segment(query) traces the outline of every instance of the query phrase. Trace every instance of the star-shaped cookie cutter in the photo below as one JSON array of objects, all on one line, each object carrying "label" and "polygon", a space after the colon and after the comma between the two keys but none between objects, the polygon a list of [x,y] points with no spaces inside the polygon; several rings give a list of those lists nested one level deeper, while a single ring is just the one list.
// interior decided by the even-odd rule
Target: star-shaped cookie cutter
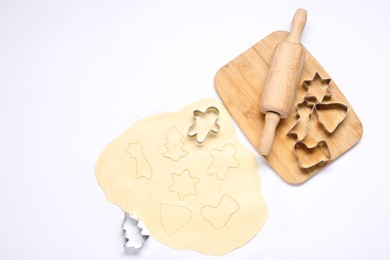
[{"label": "star-shaped cookie cutter", "polygon": [[[193,117],[194,123],[190,127],[187,132],[187,137],[195,137],[196,143],[200,145],[204,143],[210,134],[214,134],[215,135],[219,133],[220,129],[218,122],[219,116],[219,112],[218,108],[212,106],[207,108],[205,112],[198,110],[193,110]],[[204,118],[204,120],[199,120],[200,118]],[[211,119],[206,117],[210,117],[211,115]]]},{"label": "star-shaped cookie cutter", "polygon": [[[327,100],[331,98],[333,94],[330,88],[330,85],[331,79],[324,79],[320,76],[318,72],[316,72],[314,78],[311,80],[307,80],[303,81],[303,87],[305,88],[306,92],[305,100],[312,100],[316,103],[321,103],[325,100]],[[322,86],[323,89],[325,85],[325,89],[323,90],[319,89],[324,92],[320,94],[323,96],[322,97],[320,101],[318,98],[318,95],[308,93],[310,92],[310,88],[318,88],[320,87],[313,85],[317,82],[319,82]]]}]

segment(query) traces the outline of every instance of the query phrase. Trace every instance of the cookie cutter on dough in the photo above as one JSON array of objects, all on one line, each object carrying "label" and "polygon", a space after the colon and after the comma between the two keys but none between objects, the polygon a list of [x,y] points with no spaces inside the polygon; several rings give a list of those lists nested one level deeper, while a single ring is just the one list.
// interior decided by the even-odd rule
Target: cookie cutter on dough
[{"label": "cookie cutter on dough", "polygon": [[[219,133],[220,127],[220,126],[217,121],[218,121],[219,117],[219,109],[213,106],[210,106],[203,112],[199,110],[194,110],[193,113],[193,118],[194,122],[193,123],[189,128],[187,132],[187,136],[193,138],[191,137],[195,137],[196,143],[200,145],[202,145],[206,140],[209,136],[210,134],[214,134],[215,135]],[[214,119],[204,119],[209,121],[208,122],[204,122],[198,119],[200,119],[207,116],[212,113],[216,115]]]},{"label": "cookie cutter on dough", "polygon": [[[123,247],[130,250],[137,250],[141,248],[142,248],[144,242],[149,238],[150,234],[143,222],[134,216],[130,214],[125,212],[124,215],[124,219],[121,225],[121,229],[122,229],[125,240]],[[135,226],[139,231],[140,237],[140,242],[135,239],[130,239],[130,235],[135,233],[133,232]]]},{"label": "cookie cutter on dough", "polygon": [[[301,169],[310,169],[317,166],[321,166],[324,165],[329,162],[331,158],[331,154],[330,150],[326,141],[323,140],[318,142],[315,146],[309,147],[304,143],[300,141],[296,142],[293,150],[295,158],[297,159],[298,165]],[[305,154],[309,156],[317,150],[325,155],[325,159],[321,159],[320,161],[313,161],[307,160],[303,162],[302,158],[299,154],[298,150],[299,150],[301,149],[305,150]]]}]

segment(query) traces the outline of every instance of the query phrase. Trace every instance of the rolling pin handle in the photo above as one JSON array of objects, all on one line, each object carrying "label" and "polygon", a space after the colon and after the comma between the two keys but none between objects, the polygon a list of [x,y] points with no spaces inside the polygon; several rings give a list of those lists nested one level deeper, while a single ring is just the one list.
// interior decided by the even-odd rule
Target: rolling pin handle
[{"label": "rolling pin handle", "polygon": [[258,148],[259,153],[263,155],[267,155],[270,153],[273,143],[275,135],[275,131],[278,124],[280,120],[280,116],[278,113],[272,112],[267,112],[265,116],[265,122],[263,130],[260,137]]},{"label": "rolling pin handle", "polygon": [[307,17],[307,11],[304,9],[298,9],[295,14],[292,22],[291,27],[290,33],[286,41],[289,42],[293,43],[300,44],[300,39],[306,23]]}]

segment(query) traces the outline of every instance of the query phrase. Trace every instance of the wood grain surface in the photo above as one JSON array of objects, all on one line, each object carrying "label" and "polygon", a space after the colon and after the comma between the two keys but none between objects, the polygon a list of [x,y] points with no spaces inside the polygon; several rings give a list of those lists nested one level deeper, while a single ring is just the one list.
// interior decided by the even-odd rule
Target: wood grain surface
[{"label": "wood grain surface", "polygon": [[[298,140],[287,135],[297,122],[297,115],[293,112],[288,118],[281,120],[277,128],[273,147],[271,153],[264,158],[277,173],[287,182],[291,184],[300,184],[306,181],[324,167],[329,164],[356,144],[361,138],[363,131],[361,122],[347,100],[333,80],[330,80],[329,89],[332,93],[331,97],[324,99],[320,104],[340,104],[349,107],[345,119],[339,115],[344,111],[338,111],[337,106],[329,106],[333,109],[321,110],[320,118],[313,112],[307,127],[306,137],[301,141],[308,147],[320,148],[315,146],[318,142],[325,141],[328,146],[331,156],[327,163],[323,163],[304,169],[299,167],[297,156],[302,156],[302,152],[293,150]],[[224,66],[215,75],[215,87],[224,104],[236,122],[253,146],[257,148],[260,136],[264,123],[264,115],[260,110],[260,98],[262,93],[274,50],[277,44],[286,39],[289,33],[284,31],[278,31],[271,34],[253,46]],[[323,79],[332,79],[311,54],[307,50],[303,71],[300,78],[296,97],[294,103],[295,107],[304,100],[308,91],[303,85],[304,81],[312,80],[317,72]],[[307,153],[301,159],[305,159],[309,162],[322,161],[324,154],[307,148],[303,153]],[[343,120],[333,133],[328,133],[321,124],[335,126],[342,118]],[[318,91],[320,95],[321,90],[314,89],[310,92]]]}]

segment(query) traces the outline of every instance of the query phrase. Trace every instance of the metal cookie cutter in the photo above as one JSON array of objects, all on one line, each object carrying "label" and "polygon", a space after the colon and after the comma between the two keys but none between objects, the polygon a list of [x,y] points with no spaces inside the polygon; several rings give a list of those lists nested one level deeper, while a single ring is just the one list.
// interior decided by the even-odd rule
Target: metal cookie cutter
[{"label": "metal cookie cutter", "polygon": [[330,100],[333,94],[330,88],[330,85],[331,79],[324,79],[320,76],[318,72],[316,72],[315,75],[312,80],[307,80],[303,81],[303,87],[304,87],[306,91],[305,100],[309,101],[313,101],[318,104],[318,103],[322,103],[325,100]]},{"label": "metal cookie cutter", "polygon": [[[331,153],[328,145],[326,136],[314,134],[316,144],[310,147],[308,146],[305,138],[309,134],[309,127],[312,123],[320,125],[319,126],[316,133],[325,132],[328,136],[332,135],[347,116],[348,108],[346,105],[339,103],[322,103],[326,100],[330,100],[332,98],[333,94],[330,88],[331,79],[322,79],[318,73],[316,73],[312,80],[303,81],[303,86],[306,91],[306,94],[304,100],[296,105],[296,113],[297,121],[287,134],[289,136],[295,139],[293,150],[294,155],[297,160],[298,166],[302,169],[309,169],[313,167],[324,165],[331,160]],[[313,113],[316,117],[316,122],[312,121],[311,122]]]},{"label": "metal cookie cutter", "polygon": [[133,216],[128,213],[125,212],[124,217],[124,219],[121,226],[125,240],[125,242],[123,246],[126,250],[129,250],[126,252],[133,252],[141,248],[142,247],[144,242],[149,238],[150,234],[149,232],[142,221]]},{"label": "metal cookie cutter", "polygon": [[294,138],[298,141],[302,141],[306,136],[307,135],[310,118],[312,115],[315,105],[314,105],[310,103],[306,100],[304,100],[304,101],[298,104],[295,108],[297,121],[287,134],[287,136]]},{"label": "metal cookie cutter", "polygon": [[[326,141],[323,140],[319,142],[315,146],[311,147],[306,146],[306,144],[300,141],[296,142],[294,146],[294,155],[297,160],[299,167],[303,169],[309,169],[318,166],[322,166],[329,162],[331,158],[331,153]],[[318,160],[313,159],[318,158],[318,157],[322,159]]]},{"label": "metal cookie cutter", "polygon": [[187,137],[195,137],[196,143],[202,145],[206,140],[211,133],[215,135],[219,133],[220,127],[218,123],[219,115],[219,111],[216,107],[212,106],[207,108],[205,112],[198,110],[193,110],[193,117],[194,123],[190,127],[187,132]]},{"label": "metal cookie cutter", "polygon": [[[327,134],[333,134],[341,123],[344,121],[347,116],[348,110],[348,106],[345,105],[340,103],[331,103],[327,104],[316,104],[314,108],[314,111],[317,117],[319,123],[323,129]],[[329,110],[337,110],[342,112],[340,113],[332,113],[330,117],[326,115],[326,113],[330,113]],[[324,120],[326,116],[328,120]],[[328,121],[332,122],[328,124]]]}]

